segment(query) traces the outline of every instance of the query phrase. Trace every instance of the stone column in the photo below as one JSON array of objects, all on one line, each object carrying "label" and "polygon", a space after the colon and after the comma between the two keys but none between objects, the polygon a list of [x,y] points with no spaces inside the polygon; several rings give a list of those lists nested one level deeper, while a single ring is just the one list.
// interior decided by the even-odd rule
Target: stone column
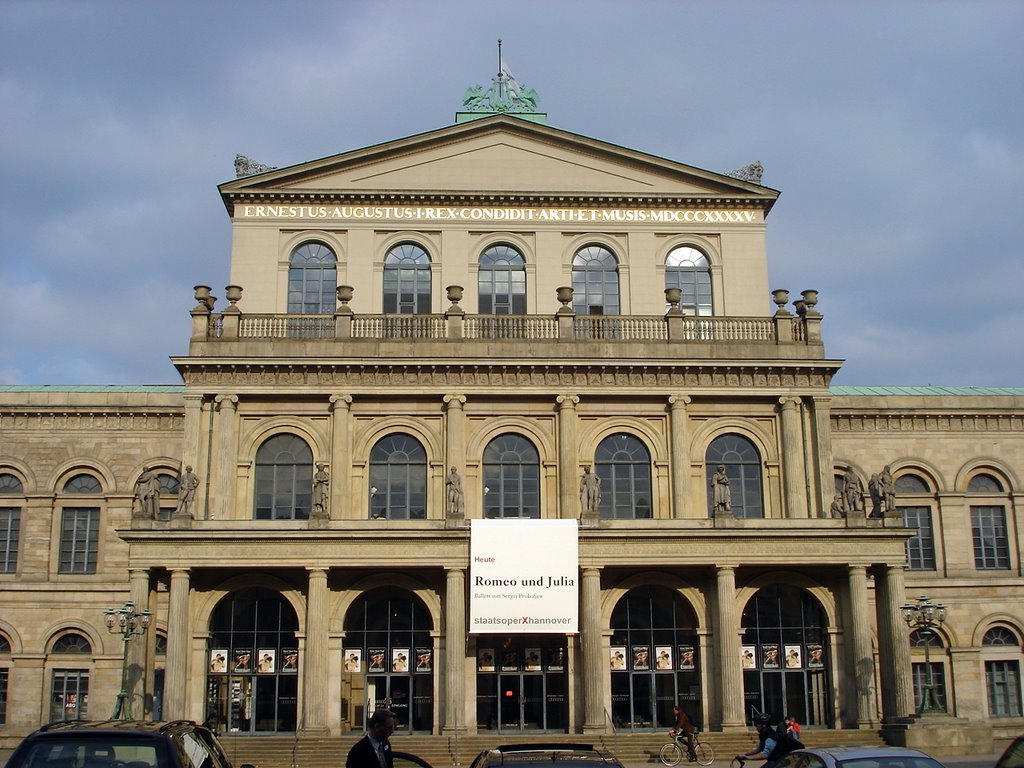
[{"label": "stone column", "polygon": [[328,642],[327,621],[328,603],[327,569],[309,567],[306,618],[306,638],[303,665],[303,716],[302,731],[327,734],[326,712],[328,669]]},{"label": "stone column", "polygon": [[719,677],[718,688],[722,702],[721,725],[723,729],[743,729],[745,724],[742,671],[740,661],[740,631],[736,605],[735,566],[718,566],[716,570],[717,581],[716,588],[716,633],[719,637],[717,665]]},{"label": "stone column", "polygon": [[164,692],[164,708],[163,715],[165,720],[187,719],[186,700],[186,692],[188,688],[188,656],[191,645],[191,630],[189,618],[189,604],[190,582],[189,569],[171,569],[168,606],[167,629],[167,645]]},{"label": "stone column", "polygon": [[576,518],[582,515],[578,492],[579,474],[578,463],[577,420],[576,406],[579,402],[579,397],[573,394],[563,394],[556,398],[557,407],[558,453],[559,518]]},{"label": "stone column", "polygon": [[812,512],[811,516],[826,518],[830,517],[830,508],[835,495],[835,479],[834,462],[831,441],[831,424],[830,417],[831,397],[826,397],[812,397],[814,434],[816,438],[816,456],[819,481],[819,489],[818,510],[816,515]]},{"label": "stone column", "polygon": [[[465,466],[466,461],[465,454],[466,435],[464,406],[467,399],[464,395],[453,393],[444,396],[443,400],[446,414],[445,424],[446,458],[443,477],[447,477],[449,468],[454,466],[462,479],[464,499],[468,489],[468,484]],[[461,515],[452,516],[448,508],[447,495],[447,485],[441,497],[445,517],[458,521],[465,518],[465,503]]]},{"label": "stone column", "polygon": [[446,633],[445,678],[446,685],[443,733],[464,732],[468,729],[464,721],[465,703],[465,665],[467,638],[466,627],[465,568],[447,568],[446,573],[445,618]]},{"label": "stone column", "polygon": [[[145,711],[147,684],[151,679],[150,635],[156,632],[156,627],[152,624],[145,634],[134,637],[127,644],[127,674],[126,689],[131,710],[134,716],[141,719],[149,713]],[[130,597],[137,612],[149,609],[150,599],[149,569],[131,568],[129,572]]]},{"label": "stone column", "polygon": [[782,444],[782,463],[784,475],[786,507],[783,515],[788,518],[807,517],[807,504],[805,489],[806,478],[804,464],[804,455],[799,410],[800,399],[795,397],[783,397],[778,399],[782,407],[781,414]]},{"label": "stone column", "polygon": [[874,664],[871,644],[866,565],[850,564],[848,568],[848,585],[851,627],[850,632],[851,640],[849,657],[852,665],[847,679],[854,681],[855,687],[855,702],[848,698],[855,706],[857,728],[867,728],[876,726]]},{"label": "stone column", "polygon": [[605,729],[604,700],[604,677],[607,667],[605,658],[602,653],[603,639],[601,612],[601,598],[600,567],[584,567],[582,571],[581,584],[581,635],[583,674],[583,693],[584,733],[603,733]]},{"label": "stone column", "polygon": [[914,714],[915,710],[909,637],[902,615],[901,607],[906,602],[905,587],[905,565],[886,565],[876,577],[876,616],[879,645],[882,703],[882,720],[887,723],[897,722]]},{"label": "stone column", "polygon": [[351,449],[350,422],[351,406],[353,399],[351,395],[341,393],[330,396],[331,430],[331,451],[330,470],[331,480],[328,519],[358,518],[349,507],[352,494],[350,490]]},{"label": "stone column", "polygon": [[[690,499],[689,445],[687,405],[690,401],[690,396],[678,394],[669,397],[670,417],[670,431],[672,498],[673,507],[671,517],[678,518],[686,516],[688,503]],[[694,513],[694,517],[700,516]]]},{"label": "stone column", "polygon": [[206,511],[208,518],[234,518],[234,510],[237,473],[237,409],[239,398],[233,394],[220,394],[215,399],[218,411],[216,443],[218,447],[215,453],[214,464],[215,479],[212,489],[211,507]]}]

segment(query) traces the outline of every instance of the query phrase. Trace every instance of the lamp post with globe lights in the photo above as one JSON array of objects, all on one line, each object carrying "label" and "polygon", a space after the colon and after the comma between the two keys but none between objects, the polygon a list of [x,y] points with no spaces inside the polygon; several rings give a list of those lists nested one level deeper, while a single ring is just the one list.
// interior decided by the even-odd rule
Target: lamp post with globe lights
[{"label": "lamp post with globe lights", "polygon": [[917,630],[924,641],[926,674],[925,683],[921,703],[917,714],[922,715],[940,713],[944,711],[938,704],[934,695],[934,683],[932,669],[930,662],[930,651],[931,639],[936,633],[936,629],[942,625],[946,618],[946,609],[944,605],[932,601],[922,594],[915,603],[907,603],[902,606],[903,619],[911,630]]},{"label": "lamp post with globe lights", "polygon": [[133,601],[128,600],[119,608],[108,608],[105,613],[105,623],[110,633],[121,635],[123,643],[121,685],[111,720],[132,720],[130,697],[127,691],[128,652],[128,644],[133,637],[142,635],[147,631],[152,619],[150,610],[137,611]]}]

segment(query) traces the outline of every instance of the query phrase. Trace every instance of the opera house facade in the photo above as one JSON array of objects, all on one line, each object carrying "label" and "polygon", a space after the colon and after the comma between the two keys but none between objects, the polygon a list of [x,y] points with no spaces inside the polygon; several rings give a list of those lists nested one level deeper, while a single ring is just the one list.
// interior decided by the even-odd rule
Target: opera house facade
[{"label": "opera house facade", "polygon": [[[744,730],[752,712],[793,715],[809,729],[879,729],[898,741],[920,724],[923,703],[949,728],[990,740],[1021,731],[1024,610],[1021,545],[1024,486],[1024,389],[832,387],[842,361],[825,353],[828,293],[769,285],[765,237],[777,193],[755,172],[720,174],[560,130],[530,115],[481,112],[440,129],[277,170],[240,162],[237,178],[219,186],[232,228],[230,285],[181,298],[192,325],[186,353],[172,358],[183,382],[166,386],[0,387],[0,741],[5,744],[48,720],[105,717],[117,705],[140,717],[216,719],[228,733],[349,734],[363,730],[368,712],[386,705],[399,715],[399,730],[415,734],[664,732],[679,701],[706,731]],[[535,592],[505,592],[508,604],[551,587],[569,599],[566,622],[479,621],[494,582],[477,573],[476,537],[497,530],[494,549],[539,577]],[[919,594],[941,608],[916,625]]]}]

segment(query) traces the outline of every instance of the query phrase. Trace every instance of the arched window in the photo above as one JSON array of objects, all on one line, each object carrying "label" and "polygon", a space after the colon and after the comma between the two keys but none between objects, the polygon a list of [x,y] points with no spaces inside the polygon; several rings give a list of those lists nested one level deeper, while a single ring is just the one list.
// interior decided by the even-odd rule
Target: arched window
[{"label": "arched window", "polygon": [[942,710],[947,712],[947,696],[945,679],[944,646],[941,636],[936,632],[917,629],[910,633],[909,640],[912,651],[912,670],[915,701],[920,709],[925,699],[926,693],[930,685],[932,704]]},{"label": "arched window", "polygon": [[600,245],[589,245],[577,251],[572,262],[573,309],[578,314],[607,315],[620,315],[620,303],[618,263],[613,253]]},{"label": "arched window", "polygon": [[419,441],[407,434],[393,434],[379,440],[373,447],[370,454],[369,487],[369,518],[374,519],[426,519],[426,453]]},{"label": "arched window", "polygon": [[1010,550],[1005,509],[1005,493],[1002,483],[994,476],[985,473],[973,476],[969,481],[967,490],[971,497],[970,502],[972,533],[975,561],[975,567],[980,570],[1002,570],[1010,568]]},{"label": "arched window", "polygon": [[636,437],[626,434],[615,434],[602,440],[594,455],[595,472],[601,481],[601,499],[599,507],[600,517],[612,519],[650,519],[652,514],[651,460],[648,450]]},{"label": "arched window", "polygon": [[313,464],[312,452],[305,441],[293,434],[280,434],[270,438],[261,445],[256,454],[255,481],[255,501],[254,520],[284,519],[305,520],[309,518],[311,505]]},{"label": "arched window", "polygon": [[746,437],[736,434],[725,434],[713,440],[707,449],[705,458],[707,493],[709,516],[714,516],[714,499],[713,476],[718,466],[724,466],[728,483],[732,514],[738,518],[762,518],[764,514],[761,473],[761,458],[754,444]]},{"label": "arched window", "polygon": [[1020,640],[1014,632],[1004,626],[995,626],[987,631],[982,641],[989,715],[994,718],[1022,717],[1022,695],[1020,675],[1022,652]]},{"label": "arched window", "polygon": [[96,572],[98,553],[100,515],[99,499],[90,498],[100,495],[103,489],[98,479],[91,475],[83,473],[72,476],[63,486],[63,494],[67,496],[81,496],[83,499],[63,499],[61,519],[61,536],[58,569],[61,574],[91,574]]},{"label": "arched window", "polygon": [[710,264],[706,254],[691,246],[683,246],[672,249],[666,259],[665,288],[679,288],[681,292],[680,308],[687,314],[702,316],[712,316],[712,290]]},{"label": "arched window", "polygon": [[288,297],[288,314],[330,314],[334,312],[337,304],[336,296],[337,280],[337,259],[333,251],[327,246],[318,242],[307,242],[295,249],[291,256],[289,270]]},{"label": "arched window", "polygon": [[902,514],[905,527],[916,530],[916,535],[906,542],[907,562],[909,570],[936,570],[936,562],[933,525],[932,499],[928,497],[930,490],[928,483],[917,474],[903,474],[895,479],[894,486],[897,496],[897,508]]},{"label": "arched window", "polygon": [[[89,670],[80,668],[57,668],[52,671],[49,721],[85,719],[88,715],[87,709],[89,689]],[[56,639],[50,652],[56,656],[68,656],[67,662],[76,663],[74,656],[84,656],[92,653],[91,643],[82,634],[72,632],[63,635]]]},{"label": "arched window", "polygon": [[500,315],[504,314],[521,315],[526,314],[526,281],[525,262],[518,250],[508,245],[501,244],[490,247],[480,256],[478,277],[479,303],[479,313],[485,315],[489,314]]},{"label": "arched window", "polygon": [[383,311],[388,314],[428,314],[431,310],[431,276],[429,255],[420,247],[412,243],[405,243],[392,248],[385,257],[383,288]]},{"label": "arched window", "polygon": [[20,528],[21,500],[14,498],[24,494],[23,486],[19,478],[9,473],[0,473],[0,573],[15,573],[17,566],[17,558],[19,546]]},{"label": "arched window", "polygon": [[493,439],[486,447],[483,454],[483,470],[484,492],[483,509],[485,518],[539,518],[539,455],[531,442],[522,436],[514,434],[506,434]]}]

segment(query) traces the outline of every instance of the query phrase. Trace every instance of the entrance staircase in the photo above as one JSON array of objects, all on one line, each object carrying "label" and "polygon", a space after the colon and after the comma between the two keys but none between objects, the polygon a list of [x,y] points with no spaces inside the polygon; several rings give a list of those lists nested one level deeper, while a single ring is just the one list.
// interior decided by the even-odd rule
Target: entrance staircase
[{"label": "entrance staircase", "polygon": [[[416,754],[435,768],[468,768],[474,757],[482,751],[501,744],[542,742],[587,743],[609,751],[629,768],[658,763],[659,748],[669,740],[665,733],[583,735],[579,734],[484,734],[463,736],[397,735],[391,738],[394,750]],[[234,768],[248,762],[258,768],[343,768],[348,749],[362,734],[335,737],[235,736],[228,734],[219,737]],[[853,745],[885,745],[878,730],[816,730],[804,730],[801,739],[807,747]],[[718,764],[726,765],[734,754],[751,750],[756,742],[756,734],[751,730],[746,733],[701,732],[701,739],[714,747]],[[696,768],[682,763],[679,768]]]}]

